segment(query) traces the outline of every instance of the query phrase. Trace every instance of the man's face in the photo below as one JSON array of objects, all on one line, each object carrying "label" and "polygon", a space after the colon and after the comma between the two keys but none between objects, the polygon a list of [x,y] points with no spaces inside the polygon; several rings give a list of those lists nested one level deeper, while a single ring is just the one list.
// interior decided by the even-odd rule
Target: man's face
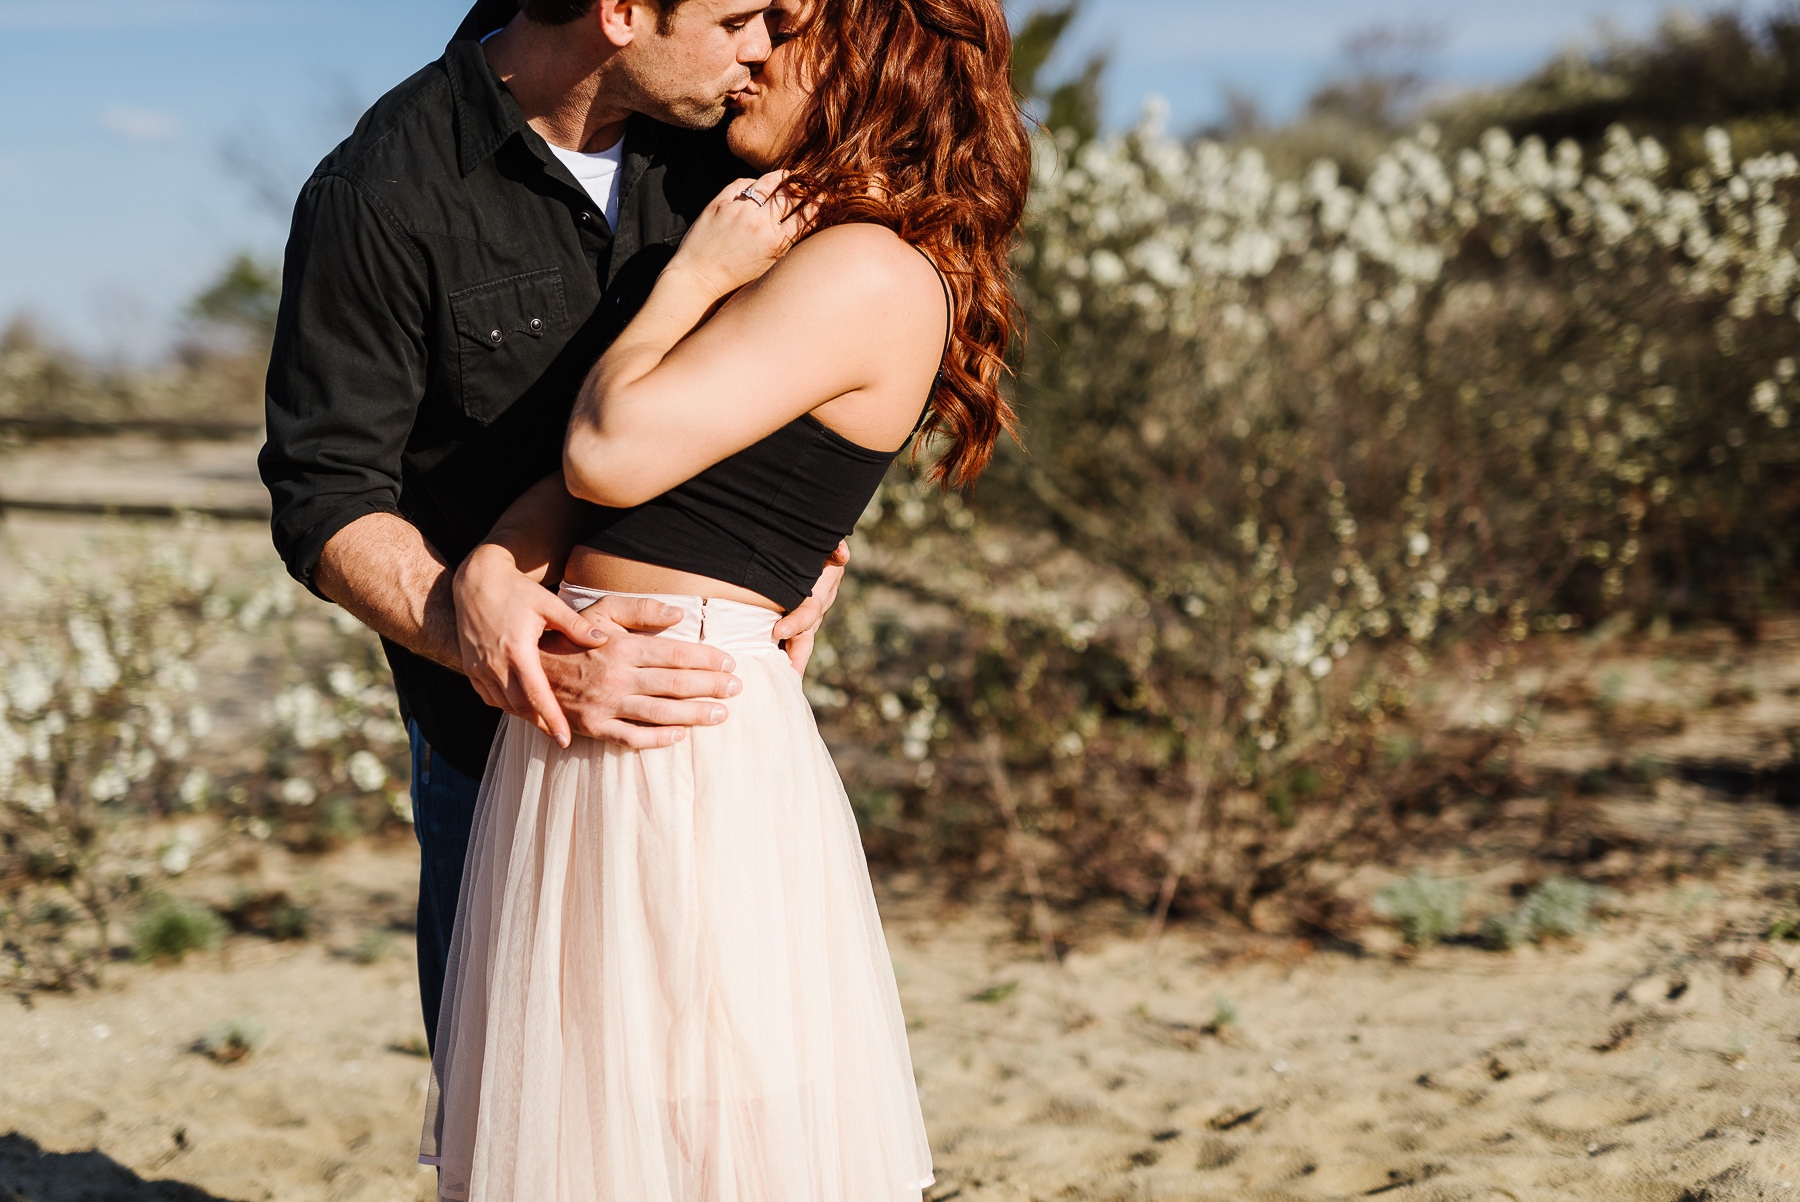
[{"label": "man's face", "polygon": [[684,0],[673,12],[663,32],[656,7],[649,2],[633,5],[631,43],[622,50],[619,60],[634,88],[637,111],[679,127],[698,129],[714,126],[724,117],[728,97],[749,84],[752,66],[765,62],[770,52],[769,30],[762,16],[770,0]]}]

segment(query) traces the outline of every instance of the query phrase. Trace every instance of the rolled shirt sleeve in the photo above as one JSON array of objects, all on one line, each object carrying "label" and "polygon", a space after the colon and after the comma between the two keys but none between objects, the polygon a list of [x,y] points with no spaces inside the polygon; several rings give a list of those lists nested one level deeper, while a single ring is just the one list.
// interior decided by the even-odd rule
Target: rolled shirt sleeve
[{"label": "rolled shirt sleeve", "polygon": [[323,174],[310,181],[298,201],[284,267],[283,291],[266,389],[267,441],[259,457],[259,472],[272,497],[272,538],[290,573],[316,593],[314,574],[325,545],[345,526],[370,513],[399,513],[402,456],[426,389],[429,282],[422,256],[379,204],[343,175]]}]

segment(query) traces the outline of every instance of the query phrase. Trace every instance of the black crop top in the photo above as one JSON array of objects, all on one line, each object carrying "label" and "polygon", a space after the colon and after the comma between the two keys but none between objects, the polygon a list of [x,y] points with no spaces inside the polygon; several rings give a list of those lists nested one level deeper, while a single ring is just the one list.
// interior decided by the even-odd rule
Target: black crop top
[{"label": "black crop top", "polygon": [[[810,594],[831,552],[849,535],[901,449],[889,453],[860,446],[828,428],[808,413],[642,505],[631,508],[601,508],[580,543],[601,552],[639,562],[702,575],[752,590],[790,611]],[[950,286],[940,273],[947,306],[946,358],[953,326]],[[916,435],[929,411],[929,400],[912,434]],[[942,365],[932,391],[943,381]]]}]

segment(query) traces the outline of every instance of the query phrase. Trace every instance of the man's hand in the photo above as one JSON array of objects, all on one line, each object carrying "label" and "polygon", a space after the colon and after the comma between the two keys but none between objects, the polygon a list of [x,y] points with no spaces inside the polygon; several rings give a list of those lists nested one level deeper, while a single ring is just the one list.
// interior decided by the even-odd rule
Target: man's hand
[{"label": "man's hand", "polygon": [[667,746],[684,738],[686,726],[714,725],[726,719],[725,707],[693,699],[733,697],[742,684],[730,675],[732,660],[717,648],[651,637],[634,631],[660,631],[680,620],[682,611],[655,601],[609,596],[580,613],[521,573],[501,549],[483,546],[469,557],[455,575],[457,630],[464,670],[486,703],[531,721],[565,748],[575,733],[635,748]]},{"label": "man's hand", "polygon": [[840,542],[827,564],[811,595],[775,625],[773,634],[782,644],[796,672],[803,674],[813,652],[817,632],[826,614],[835,602],[850,556],[847,543]]},{"label": "man's hand", "polygon": [[573,733],[635,749],[666,747],[685,739],[688,727],[717,725],[725,721],[729,710],[717,700],[736,696],[742,689],[732,658],[716,647],[633,632],[663,629],[681,619],[681,611],[649,599],[608,596],[579,614],[605,639],[602,646],[587,650],[551,634],[540,652],[540,668]]}]

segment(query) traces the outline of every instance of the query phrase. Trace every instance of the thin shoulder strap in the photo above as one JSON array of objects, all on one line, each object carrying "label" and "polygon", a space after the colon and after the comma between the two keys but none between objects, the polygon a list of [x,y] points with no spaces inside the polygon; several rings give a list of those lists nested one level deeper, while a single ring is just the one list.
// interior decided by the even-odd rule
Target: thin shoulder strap
[{"label": "thin shoulder strap", "polygon": [[927,401],[911,435],[916,436],[930,414],[931,402],[938,388],[943,382],[948,356],[954,336],[954,299],[947,277],[927,252],[921,247],[909,243],[931,266],[943,289],[946,303],[946,330],[943,350],[940,357],[940,366],[933,382]]},{"label": "thin shoulder strap", "polygon": [[947,359],[954,333],[954,303],[952,291],[945,275],[928,253],[921,247],[914,245],[914,249],[930,264],[934,272],[938,277],[944,292],[946,307],[946,331],[943,351],[940,358],[940,369],[938,375],[941,380],[943,372],[943,366]]}]

